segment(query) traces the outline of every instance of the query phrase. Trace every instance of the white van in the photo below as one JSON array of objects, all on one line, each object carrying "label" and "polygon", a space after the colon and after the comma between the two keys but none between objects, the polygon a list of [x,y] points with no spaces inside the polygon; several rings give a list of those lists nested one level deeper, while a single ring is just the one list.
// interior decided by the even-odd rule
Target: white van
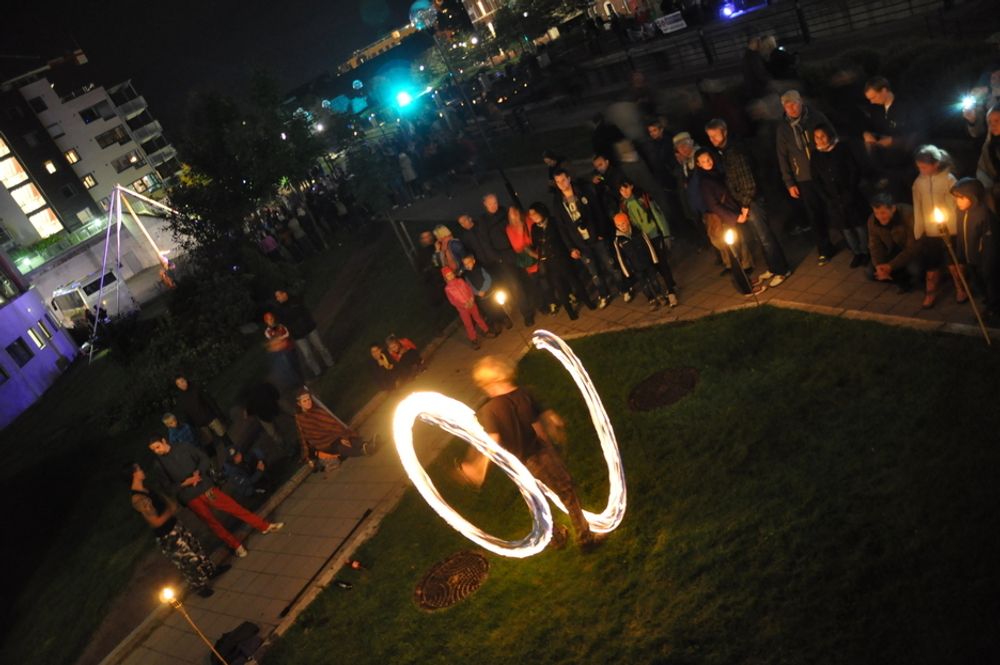
[{"label": "white van", "polygon": [[[89,310],[93,312],[101,290],[101,273],[97,272],[82,279],[60,287],[54,290],[50,303],[52,309],[65,327],[73,327],[77,321],[85,321],[85,313]],[[140,309],[124,281],[119,281],[113,271],[109,271],[105,274],[101,306],[110,318],[136,311]]]}]

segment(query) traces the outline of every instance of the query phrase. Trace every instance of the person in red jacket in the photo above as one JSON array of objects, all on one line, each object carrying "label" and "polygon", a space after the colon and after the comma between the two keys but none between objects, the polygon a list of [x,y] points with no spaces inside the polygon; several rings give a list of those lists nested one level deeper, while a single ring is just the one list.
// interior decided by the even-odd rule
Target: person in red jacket
[{"label": "person in red jacket", "polygon": [[464,326],[468,337],[474,349],[478,350],[480,345],[473,322],[487,338],[494,336],[483,319],[475,302],[475,295],[467,282],[457,278],[454,271],[446,267],[442,269],[442,274],[445,280],[445,294],[450,303],[456,308]]}]

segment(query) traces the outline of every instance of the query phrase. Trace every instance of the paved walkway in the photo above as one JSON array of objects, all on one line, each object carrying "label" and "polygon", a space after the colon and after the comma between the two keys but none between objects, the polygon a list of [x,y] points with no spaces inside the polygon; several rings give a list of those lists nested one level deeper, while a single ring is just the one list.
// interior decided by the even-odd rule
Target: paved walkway
[{"label": "paved walkway", "polygon": [[[216,582],[216,595],[206,600],[191,595],[184,603],[197,623],[213,642],[245,619],[261,625],[263,637],[282,633],[306,604],[328,584],[359,543],[374,533],[380,520],[394,508],[408,484],[389,437],[392,410],[402,393],[381,397],[363,413],[360,427],[366,434],[382,434],[384,449],[374,457],[348,460],[340,469],[322,474],[309,474],[303,468],[264,509],[271,519],[287,523],[283,531],[267,536],[251,534],[246,543],[251,555],[231,561],[233,568]],[[816,265],[813,251],[803,238],[782,240],[796,271],[782,286],[764,292],[759,301],[780,301],[784,306],[833,308],[828,313],[856,316],[891,315],[908,324],[939,329],[950,325],[963,332],[976,334],[970,307],[956,304],[949,284],[936,308],[922,311],[920,291],[899,295],[892,287],[867,281],[862,269],[849,269],[849,253],[842,252],[823,268]],[[536,317],[536,325],[569,337],[697,318],[740,306],[752,305],[754,301],[737,294],[710,251],[696,252],[681,247],[673,259],[681,306],[650,312],[643,296],[627,304],[616,298],[605,310],[583,311],[578,321],[570,321],[565,315]],[[516,359],[524,352],[527,330],[517,325],[494,340],[487,340],[482,351],[472,351],[460,331],[454,332],[436,349],[426,371],[408,388],[436,390],[473,405],[482,399],[469,378],[470,365],[483,353],[503,354]],[[172,663],[205,663],[207,650],[180,615],[163,607],[152,616],[104,662],[149,665]],[[456,210],[478,211],[480,195],[497,183],[490,183],[464,192],[453,201],[430,201],[399,212],[418,219],[451,219]],[[451,438],[439,430],[421,427],[416,438],[421,458],[428,462]],[[279,615],[308,584],[309,588],[284,619]],[[523,174],[536,181],[533,167]],[[369,509],[372,513],[354,530]]]}]

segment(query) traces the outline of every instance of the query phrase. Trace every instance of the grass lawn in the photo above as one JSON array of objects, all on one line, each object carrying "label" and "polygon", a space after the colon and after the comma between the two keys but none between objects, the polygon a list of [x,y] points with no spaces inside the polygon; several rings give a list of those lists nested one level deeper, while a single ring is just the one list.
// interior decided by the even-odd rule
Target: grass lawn
[{"label": "grass lawn", "polygon": [[[122,463],[130,459],[150,462],[145,437],[160,428],[159,416],[152,416],[140,428],[124,432],[103,414],[113,413],[120,395],[130,387],[129,372],[105,355],[91,365],[76,363],[38,403],[0,434],[5,463],[0,468],[0,500],[6,509],[0,590],[6,601],[0,611],[0,663],[72,663],[130,577],[136,563],[156,545],[151,533],[127,501],[127,488],[117,474]],[[386,248],[363,273],[364,286],[345,295],[345,313],[325,333],[340,357],[337,368],[324,376],[318,393],[343,415],[348,417],[377,391],[364,368],[369,338],[380,338],[391,331],[410,336],[423,345],[443,327],[449,312],[427,314],[419,284],[392,238],[384,235],[378,242]],[[210,389],[224,407],[234,403],[241,387],[264,376],[267,362],[263,348],[255,346],[211,382]],[[302,268],[309,287],[306,298],[315,306],[357,245],[346,243],[308,261]],[[211,548],[218,542],[212,536],[204,541]]]},{"label": "grass lawn", "polygon": [[[994,513],[999,501],[996,391],[1000,357],[975,338],[937,336],[874,324],[767,308],[735,312],[694,323],[597,336],[573,342],[600,391],[618,434],[628,481],[629,510],[622,525],[598,552],[549,551],[523,561],[491,556],[490,578],[474,596],[451,609],[425,614],[413,602],[414,586],[432,564],[471,544],[444,524],[412,489],[358,556],[370,570],[340,572],[354,590],[327,589],[267,656],[266,665],[343,663],[995,663],[999,652],[1000,543]],[[522,363],[522,380],[570,421],[569,462],[590,507],[604,503],[606,475],[582,401],[564,372],[549,355],[535,352]],[[448,481],[444,463],[465,446],[457,441],[429,471],[445,497],[476,523],[507,537],[524,534],[530,521],[519,495],[505,476],[494,469],[478,496]],[[701,379],[694,392],[673,406],[632,414],[626,405],[630,387],[655,370],[671,367],[696,367]]]}]

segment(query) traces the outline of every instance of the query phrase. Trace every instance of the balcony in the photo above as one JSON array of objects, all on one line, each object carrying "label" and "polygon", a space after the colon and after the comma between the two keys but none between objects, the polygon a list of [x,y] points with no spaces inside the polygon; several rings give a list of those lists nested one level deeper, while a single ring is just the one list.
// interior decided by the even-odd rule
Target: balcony
[{"label": "balcony", "polygon": [[154,168],[177,156],[177,151],[173,146],[168,144],[157,150],[151,153],[147,153],[147,160]]},{"label": "balcony", "polygon": [[143,143],[157,135],[162,133],[162,127],[159,122],[155,120],[149,123],[131,131],[133,137],[136,143]]},{"label": "balcony", "polygon": [[134,117],[147,108],[146,100],[141,95],[128,101],[117,107],[118,112],[124,116],[127,119]]}]

